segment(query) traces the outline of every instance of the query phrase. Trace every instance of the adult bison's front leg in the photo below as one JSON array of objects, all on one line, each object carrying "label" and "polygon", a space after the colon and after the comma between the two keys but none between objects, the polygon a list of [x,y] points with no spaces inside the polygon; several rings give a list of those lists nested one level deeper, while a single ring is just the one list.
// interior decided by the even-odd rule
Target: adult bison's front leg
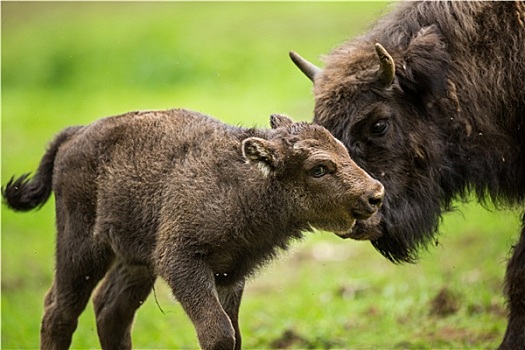
[{"label": "adult bison's front leg", "polygon": [[180,303],[196,328],[198,338],[201,348],[205,350],[233,350],[235,346],[235,330],[227,314],[222,307],[218,298],[213,271],[200,259],[184,254],[175,254],[171,253],[169,257],[160,263],[159,269],[160,274],[167,282],[171,288],[174,295]]},{"label": "adult bison's front leg", "polygon": [[505,291],[508,299],[509,315],[508,323],[504,339],[499,348],[500,350],[525,349],[525,217],[519,241],[513,249],[513,254],[508,264],[505,280]]}]

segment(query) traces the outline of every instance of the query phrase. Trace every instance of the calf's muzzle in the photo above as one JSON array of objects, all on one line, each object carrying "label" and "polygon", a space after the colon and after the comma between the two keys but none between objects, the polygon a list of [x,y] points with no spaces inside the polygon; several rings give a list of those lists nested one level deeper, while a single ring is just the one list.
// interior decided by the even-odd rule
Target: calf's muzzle
[{"label": "calf's muzzle", "polygon": [[382,184],[377,180],[373,180],[374,182],[373,186],[369,190],[365,191],[360,197],[356,206],[353,210],[352,213],[355,218],[359,220],[363,220],[367,219],[377,212],[380,208],[383,202],[384,194],[384,188]]}]

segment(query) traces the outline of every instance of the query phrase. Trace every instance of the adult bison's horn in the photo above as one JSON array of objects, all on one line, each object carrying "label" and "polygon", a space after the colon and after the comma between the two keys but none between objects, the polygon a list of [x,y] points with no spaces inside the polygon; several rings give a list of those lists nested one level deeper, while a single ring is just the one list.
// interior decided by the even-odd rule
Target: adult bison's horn
[{"label": "adult bison's horn", "polygon": [[380,65],[378,79],[384,86],[389,87],[392,83],[394,79],[395,75],[395,65],[394,61],[390,55],[384,47],[378,43],[375,44],[375,49],[380,61]]},{"label": "adult bison's horn", "polygon": [[318,75],[321,71],[321,69],[303,58],[300,55],[293,51],[289,51],[289,55],[291,59],[300,70],[313,82],[316,75]]}]

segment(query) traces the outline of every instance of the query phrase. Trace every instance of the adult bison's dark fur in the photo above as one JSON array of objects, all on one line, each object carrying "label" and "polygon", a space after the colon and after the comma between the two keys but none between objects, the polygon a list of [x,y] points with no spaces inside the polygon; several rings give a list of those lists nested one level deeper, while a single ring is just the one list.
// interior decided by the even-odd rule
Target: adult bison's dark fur
[{"label": "adult bison's dark fur", "polygon": [[[432,2],[404,3],[379,20],[369,32],[340,46],[326,57],[324,69],[319,69],[291,51],[292,58],[303,72],[313,81],[316,104],[314,120],[328,129],[346,145],[355,161],[385,185],[387,195],[380,214],[369,220],[359,222],[351,237],[358,239],[369,239],[377,250],[394,262],[415,261],[418,251],[434,239],[442,212],[450,209],[455,199],[467,199],[472,190],[482,202],[489,199],[497,204],[522,205],[525,197],[525,6],[523,2]],[[509,324],[502,348],[525,348],[525,228],[509,263],[506,278],[506,289],[510,309]]]},{"label": "adult bison's dark fur", "polygon": [[266,261],[312,226],[345,235],[353,226],[356,218],[366,219],[377,211],[383,197],[383,186],[361,169],[351,160],[345,147],[321,126],[294,122],[282,115],[271,116],[271,130],[247,129],[230,126],[200,114],[181,110],[166,111],[133,113],[101,120],[87,126],[68,128],[58,135],[44,156],[34,177],[28,180],[26,176],[11,180],[2,192],[7,203],[12,209],[26,211],[43,204],[54,190],[56,199],[57,230],[56,273],[53,285],[45,299],[45,311],[41,331],[41,347],[45,349],[68,349],[80,314],[84,308],[94,287],[107,274],[94,299],[98,333],[103,349],[127,349],[131,347],[130,331],[134,314],[149,294],[157,275],[164,278],[194,324],[202,349],[241,349],[241,337],[238,325],[238,313],[246,277]]}]

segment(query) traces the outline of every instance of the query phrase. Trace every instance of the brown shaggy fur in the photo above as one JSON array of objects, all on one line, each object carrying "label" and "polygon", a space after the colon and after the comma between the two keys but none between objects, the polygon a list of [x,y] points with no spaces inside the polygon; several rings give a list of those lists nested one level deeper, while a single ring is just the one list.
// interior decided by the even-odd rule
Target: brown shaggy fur
[{"label": "brown shaggy fur", "polygon": [[[434,240],[442,213],[450,209],[454,199],[467,199],[470,192],[475,192],[481,203],[489,199],[497,204],[522,205],[525,199],[525,53],[524,2],[466,1],[403,2],[378,21],[369,32],[338,47],[325,58],[326,66],[321,72],[312,68],[316,103],[314,121],[324,126],[346,145],[355,161],[384,184],[387,192],[381,212],[371,220],[359,222],[352,236],[357,239],[369,239],[377,250],[394,262],[416,261],[419,250]],[[510,312],[508,329],[501,349],[525,348],[525,227],[507,269],[506,286]],[[374,47],[377,43],[385,48],[395,63],[395,75],[390,85],[380,78],[380,61]]]},{"label": "brown shaggy fur", "polygon": [[158,275],[165,279],[195,326],[201,347],[205,349],[240,349],[241,343],[238,321],[238,313],[246,277],[312,227],[346,235],[357,219],[366,219],[377,211],[382,201],[383,187],[351,160],[345,147],[321,126],[304,123],[294,123],[286,116],[272,115],[270,130],[250,129],[229,126],[207,116],[183,110],[164,111],[132,113],[100,120],[88,126],[65,129],[57,136],[44,156],[34,177],[29,180],[24,176],[9,182],[2,192],[7,203],[12,209],[25,211],[44,204],[53,189],[56,199],[57,240],[55,281],[45,299],[45,312],[41,329],[41,348],[46,349],[65,349],[69,347],[77,321],[97,283],[106,276],[94,298],[98,335],[104,349],[131,349],[131,327],[135,312],[148,296]]}]

